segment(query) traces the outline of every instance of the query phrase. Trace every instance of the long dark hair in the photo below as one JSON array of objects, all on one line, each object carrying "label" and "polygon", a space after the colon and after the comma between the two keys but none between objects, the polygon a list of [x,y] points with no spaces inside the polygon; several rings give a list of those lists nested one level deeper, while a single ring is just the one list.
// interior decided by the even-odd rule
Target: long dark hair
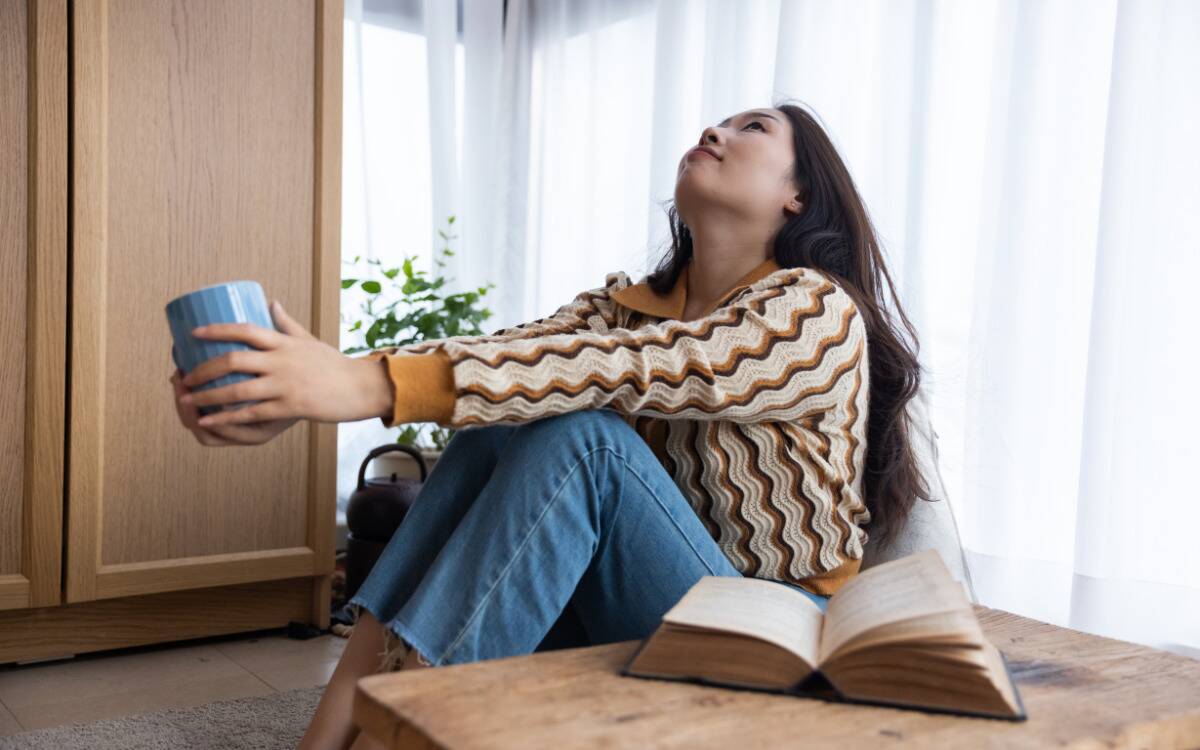
[{"label": "long dark hair", "polygon": [[[901,307],[892,279],[884,262],[874,227],[846,166],[815,117],[796,103],[774,105],[790,119],[794,135],[794,175],[803,209],[789,218],[774,239],[774,259],[780,267],[811,267],[831,275],[851,295],[864,319],[868,334],[870,384],[866,466],[864,476],[864,501],[872,517],[866,527],[872,540],[881,543],[900,532],[916,498],[932,499],[909,440],[909,417],[905,405],[916,395],[922,378],[916,331]],[[693,254],[693,239],[671,200],[667,202],[672,244],[646,282],[658,293],[668,292]],[[910,348],[885,303],[883,283],[885,279],[894,307],[913,344]]]}]

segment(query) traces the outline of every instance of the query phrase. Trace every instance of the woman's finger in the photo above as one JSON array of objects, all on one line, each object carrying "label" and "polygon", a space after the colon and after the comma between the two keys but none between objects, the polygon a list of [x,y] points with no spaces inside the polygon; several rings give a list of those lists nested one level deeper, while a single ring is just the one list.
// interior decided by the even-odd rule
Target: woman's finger
[{"label": "woman's finger", "polygon": [[172,376],[171,380],[175,393],[175,404],[178,416],[185,427],[193,430],[197,427],[196,422],[198,415],[196,407],[181,399],[190,392],[182,384],[178,369],[175,375]]},{"label": "woman's finger", "polygon": [[237,403],[245,401],[276,398],[282,395],[281,390],[275,386],[276,379],[268,376],[260,376],[251,379],[245,380],[219,387],[192,391],[183,402],[198,407],[204,407]]},{"label": "woman's finger", "polygon": [[203,428],[193,431],[200,443],[208,447],[223,447],[241,445],[238,441],[228,439]]},{"label": "woman's finger", "polygon": [[182,384],[189,388],[195,388],[232,372],[259,374],[266,372],[269,361],[267,354],[261,351],[245,350],[236,350],[210,358],[196,367],[182,379]]},{"label": "woman's finger", "polygon": [[292,318],[283,308],[282,303],[276,300],[271,307],[272,316],[278,328],[284,333],[293,336],[298,336],[303,338],[312,339],[316,338],[303,326]]},{"label": "woman's finger", "polygon": [[236,443],[203,427],[198,424],[198,411],[195,406],[181,402],[181,397],[189,392],[182,385],[178,369],[170,378],[175,391],[175,401],[177,412],[184,426],[191,431],[199,442],[206,446],[221,446],[232,445]]},{"label": "woman's finger", "polygon": [[228,444],[247,445],[255,445],[263,443],[265,439],[260,429],[236,424],[217,425],[207,429],[211,432],[226,440]]},{"label": "woman's finger", "polygon": [[201,427],[213,429],[217,426],[243,424],[269,421],[297,416],[289,411],[280,398],[261,402],[233,410],[225,410],[202,417],[198,423]]},{"label": "woman's finger", "polygon": [[287,336],[275,330],[251,323],[214,323],[192,329],[192,334],[199,338],[210,341],[236,341],[248,344],[258,349],[268,350],[276,348],[286,341]]}]

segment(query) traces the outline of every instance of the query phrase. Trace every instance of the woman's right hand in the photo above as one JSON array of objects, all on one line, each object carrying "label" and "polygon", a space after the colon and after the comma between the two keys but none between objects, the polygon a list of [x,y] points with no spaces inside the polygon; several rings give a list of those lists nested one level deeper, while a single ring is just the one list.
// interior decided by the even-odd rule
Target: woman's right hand
[{"label": "woman's right hand", "polygon": [[183,425],[190,430],[201,444],[215,447],[235,445],[256,445],[268,442],[296,422],[299,418],[291,418],[244,424],[215,425],[210,427],[205,427],[198,424],[199,414],[198,407],[193,404],[181,403],[180,398],[191,391],[181,383],[183,375],[178,367],[169,379],[173,385],[176,410]]}]

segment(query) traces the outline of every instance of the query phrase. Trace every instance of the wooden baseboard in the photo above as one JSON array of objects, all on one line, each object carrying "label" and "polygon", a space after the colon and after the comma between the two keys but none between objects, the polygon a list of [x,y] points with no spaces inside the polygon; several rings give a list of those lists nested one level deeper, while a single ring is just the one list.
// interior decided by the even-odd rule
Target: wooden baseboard
[{"label": "wooden baseboard", "polygon": [[287,579],[95,601],[33,609],[0,611],[0,663],[60,657],[103,650],[283,627],[293,620],[328,627],[328,605],[326,601],[323,615],[316,597],[329,595],[328,576]]}]

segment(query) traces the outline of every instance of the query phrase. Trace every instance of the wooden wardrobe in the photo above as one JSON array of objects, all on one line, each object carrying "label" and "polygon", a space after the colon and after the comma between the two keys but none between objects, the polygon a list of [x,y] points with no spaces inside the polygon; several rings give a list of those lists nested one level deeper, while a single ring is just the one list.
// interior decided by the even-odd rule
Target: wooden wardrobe
[{"label": "wooden wardrobe", "polygon": [[283,626],[293,620],[328,626],[335,523],[336,425],[303,422],[263,446],[205,448],[178,422],[169,377],[174,370],[164,307],[171,298],[211,283],[255,279],[321,340],[339,346],[342,1],[329,0],[0,0],[0,272],[7,285],[0,306],[0,663],[58,657],[96,650]]}]

